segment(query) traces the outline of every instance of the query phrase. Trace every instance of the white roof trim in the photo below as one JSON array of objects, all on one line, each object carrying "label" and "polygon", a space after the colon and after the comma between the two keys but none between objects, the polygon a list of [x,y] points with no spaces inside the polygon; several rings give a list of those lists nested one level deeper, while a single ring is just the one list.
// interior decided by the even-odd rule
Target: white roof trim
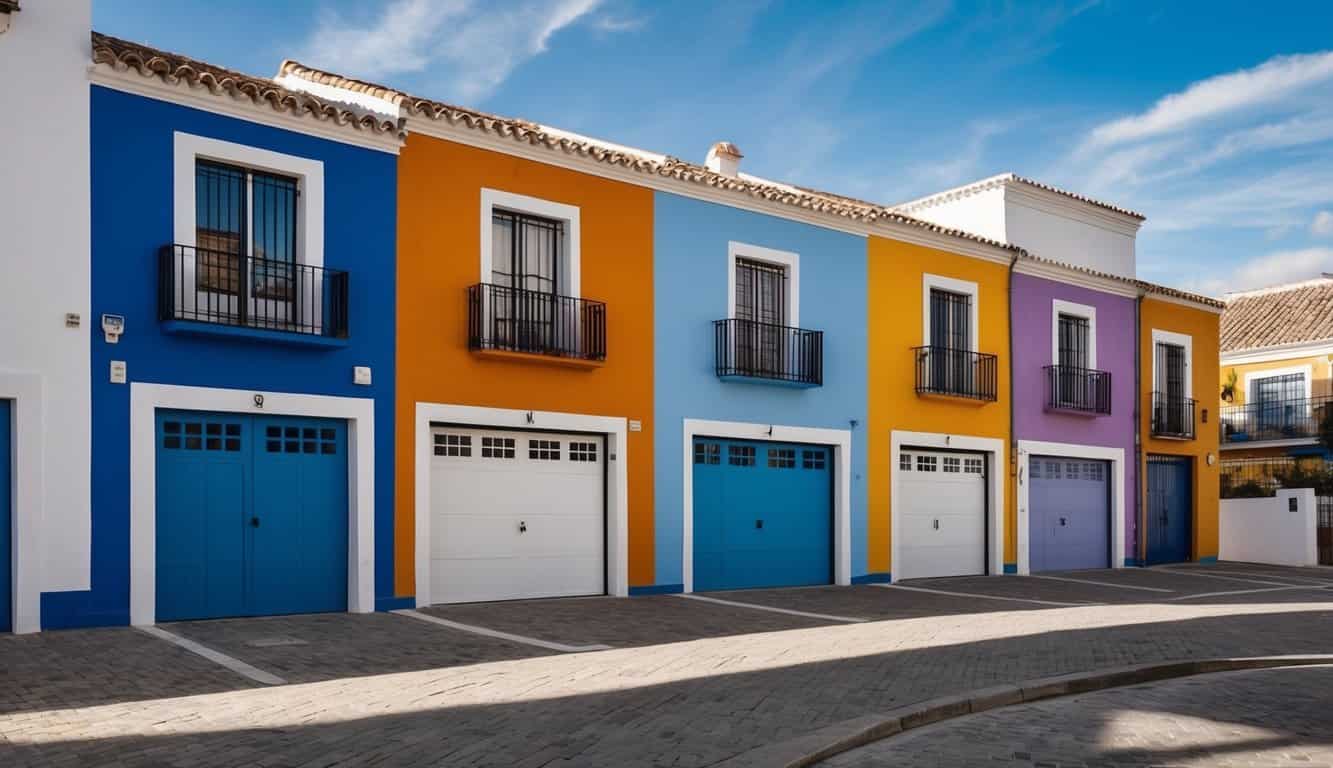
[{"label": "white roof trim", "polygon": [[1333,355],[1333,339],[1316,340],[1236,350],[1221,354],[1220,358],[1221,362],[1231,364],[1245,364],[1324,355]]},{"label": "white roof trim", "polygon": [[1129,298],[1137,298],[1143,291],[1136,285],[1111,278],[1089,274],[1074,268],[1021,258],[1015,266],[1015,273],[1043,278],[1067,284],[1075,285],[1097,291]]}]

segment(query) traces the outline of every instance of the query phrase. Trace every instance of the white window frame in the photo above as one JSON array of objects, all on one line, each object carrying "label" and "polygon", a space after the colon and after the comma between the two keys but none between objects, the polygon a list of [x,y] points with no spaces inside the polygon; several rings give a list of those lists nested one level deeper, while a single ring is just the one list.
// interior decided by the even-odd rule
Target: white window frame
[{"label": "white window frame", "polygon": [[496,208],[561,221],[565,224],[564,262],[556,266],[560,271],[557,280],[563,295],[577,298],[581,296],[581,260],[580,253],[581,231],[579,207],[534,197],[484,187],[480,191],[480,283],[491,283],[493,273],[493,213]]},{"label": "white window frame", "polygon": [[43,376],[37,373],[0,371],[0,400],[10,400],[11,433],[0,437],[11,441],[10,507],[11,521],[11,594],[0,595],[0,599],[11,601],[11,633],[22,634],[41,631],[41,618],[43,522],[45,500],[44,437],[50,426],[45,419],[46,415]]},{"label": "white window frame", "polygon": [[1152,362],[1152,392],[1161,392],[1156,350],[1158,344],[1170,344],[1183,347],[1185,352],[1184,389],[1185,400],[1192,399],[1192,337],[1188,335],[1154,328],[1151,332],[1152,346],[1150,351]]},{"label": "white window frame", "polygon": [[970,296],[970,310],[969,331],[970,351],[977,352],[979,348],[979,287],[977,283],[933,274],[924,274],[922,280],[922,295],[923,299],[922,310],[922,346],[931,346],[931,310],[930,293],[933,288]]},{"label": "white window frame", "polygon": [[738,259],[745,259],[782,267],[787,280],[786,301],[784,323],[790,327],[800,327],[799,307],[800,309],[799,254],[736,241],[728,241],[727,275],[727,319],[736,319],[736,264]]},{"label": "white window frame", "polygon": [[[174,243],[181,245],[196,247],[196,162],[201,159],[218,161],[260,171],[265,171],[294,177],[298,179],[296,250],[295,259],[298,264],[320,267],[324,265],[324,173],[322,161],[277,152],[176,131],[173,143],[173,199]],[[251,244],[247,242],[246,251],[248,256]]]},{"label": "white window frame", "polygon": [[1248,405],[1256,402],[1252,397],[1252,384],[1254,380],[1297,374],[1302,374],[1304,378],[1304,395],[1307,402],[1312,396],[1312,384],[1313,364],[1306,364],[1274,369],[1247,371],[1244,376],[1244,404]]},{"label": "white window frame", "polygon": [[1052,299],[1051,324],[1052,365],[1059,365],[1059,319],[1062,314],[1087,319],[1089,326],[1088,369],[1097,369],[1097,330],[1096,311],[1095,307],[1057,299]]}]

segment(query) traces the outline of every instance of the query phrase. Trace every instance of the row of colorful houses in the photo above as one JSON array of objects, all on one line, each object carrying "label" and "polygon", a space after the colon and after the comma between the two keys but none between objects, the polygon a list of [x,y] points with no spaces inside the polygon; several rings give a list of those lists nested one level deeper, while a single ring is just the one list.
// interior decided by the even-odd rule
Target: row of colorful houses
[{"label": "row of colorful houses", "polygon": [[87,31],[88,14],[26,5],[0,37],[0,70],[31,73],[0,82],[0,99],[35,119],[5,128],[0,228],[7,242],[0,296],[0,480],[12,604],[0,624],[18,630],[592,594],[629,595],[1115,567],[1216,557],[1218,433],[1206,394],[1218,379],[1218,302],[1135,279],[1136,213],[1016,176],[999,176],[900,206],[885,206],[748,176],[737,147],[719,141],[702,165],[430,100],[286,61],[271,81]]}]

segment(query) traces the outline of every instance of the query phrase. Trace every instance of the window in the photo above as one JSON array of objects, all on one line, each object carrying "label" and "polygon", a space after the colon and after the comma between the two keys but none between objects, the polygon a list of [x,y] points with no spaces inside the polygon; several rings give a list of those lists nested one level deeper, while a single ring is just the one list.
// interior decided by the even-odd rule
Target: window
[{"label": "window", "polygon": [[1042,461],[1030,461],[1029,477],[1033,478],[1041,478]]},{"label": "window", "polygon": [[[295,177],[202,159],[195,159],[195,209],[196,283],[199,290],[235,296],[243,291],[257,298],[290,301],[295,293],[295,265],[297,258],[297,221],[298,181]],[[243,270],[246,258],[252,260]]]},{"label": "window", "polygon": [[721,446],[717,443],[696,443],[694,447],[694,464],[716,465],[720,464]]},{"label": "window", "polygon": [[1089,346],[1090,338],[1090,324],[1088,318],[1061,313],[1058,317],[1058,357],[1057,364],[1062,367],[1082,370],[1090,368]]},{"label": "window", "polygon": [[454,434],[442,434],[438,433],[433,435],[434,447],[434,456],[471,457],[471,436]]},{"label": "window", "polygon": [[1061,466],[1060,462],[1047,461],[1045,467],[1045,473],[1047,478],[1054,479],[1061,479]]},{"label": "window", "polygon": [[569,447],[569,460],[573,462],[597,462],[597,444],[594,442],[570,442]]},{"label": "window", "polygon": [[754,446],[742,446],[732,445],[728,447],[728,461],[731,466],[754,466],[756,452]]},{"label": "window", "polygon": [[1271,438],[1276,439],[1295,436],[1303,421],[1310,417],[1311,409],[1306,371],[1296,372],[1285,372],[1263,376],[1246,376],[1246,396],[1248,403],[1247,410],[1257,432],[1255,439]]},{"label": "window", "polygon": [[734,338],[736,367],[744,371],[777,372],[785,369],[787,284],[786,271],[782,266],[743,258],[735,258],[735,291],[734,302],[736,323]]},{"label": "window", "polygon": [[959,473],[961,468],[961,459],[957,457],[943,457],[943,471],[946,473]]},{"label": "window", "polygon": [[972,296],[965,294],[932,287],[929,292],[929,358],[927,375],[931,386],[937,391],[950,392],[965,392],[971,390],[974,371],[971,352],[972,348],[971,328]]},{"label": "window", "polygon": [[265,451],[271,453],[296,453],[330,455],[337,455],[337,430],[332,428],[303,427],[292,425],[270,425],[265,428]]},{"label": "window", "polygon": [[964,461],[964,472],[971,474],[983,474],[984,466],[983,458],[966,458]]},{"label": "window", "polygon": [[825,469],[826,465],[826,452],[822,449],[807,449],[803,451],[803,469],[820,470]]},{"label": "window", "polygon": [[197,422],[166,421],[162,425],[162,447],[166,449],[179,450],[179,449],[230,452],[239,452],[241,448],[241,427],[240,423],[207,421]]},{"label": "window", "polygon": [[918,455],[916,458],[916,471],[925,472],[935,472],[937,467],[937,460],[935,456]]},{"label": "window", "polygon": [[497,343],[540,349],[552,347],[556,325],[564,326],[563,315],[574,307],[561,303],[557,298],[562,289],[560,277],[565,235],[562,221],[498,209],[494,209],[492,215],[492,250],[490,282],[498,288],[492,297],[492,329]]},{"label": "window", "polygon": [[795,449],[784,449],[770,448],[768,451],[767,464],[769,468],[794,468],[796,465],[796,453]]},{"label": "window", "polygon": [[900,458],[899,469],[903,471],[911,471],[913,463],[913,458],[911,454],[905,453],[901,453]]},{"label": "window", "polygon": [[561,442],[556,440],[533,439],[528,441],[529,447],[529,459],[534,460],[560,460],[561,456]]},{"label": "window", "polygon": [[481,458],[488,458],[511,459],[515,458],[515,439],[503,437],[488,437],[484,436],[481,440]]}]

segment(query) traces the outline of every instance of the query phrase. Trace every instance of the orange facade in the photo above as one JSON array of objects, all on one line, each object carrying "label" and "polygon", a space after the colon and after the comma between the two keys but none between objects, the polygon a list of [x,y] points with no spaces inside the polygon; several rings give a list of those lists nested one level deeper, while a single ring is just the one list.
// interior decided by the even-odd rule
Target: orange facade
[{"label": "orange facade", "polygon": [[[415,503],[415,408],[421,402],[622,417],[642,421],[642,430],[628,433],[629,581],[632,586],[654,583],[653,470],[653,195],[650,190],[416,133],[409,135],[398,165],[397,359],[395,513],[395,595],[414,595]],[[580,296],[607,302],[607,357],[603,365],[565,366],[539,356],[482,354],[468,350],[467,328],[467,287],[491,279],[481,272],[483,188],[527,196],[580,209]]]}]

